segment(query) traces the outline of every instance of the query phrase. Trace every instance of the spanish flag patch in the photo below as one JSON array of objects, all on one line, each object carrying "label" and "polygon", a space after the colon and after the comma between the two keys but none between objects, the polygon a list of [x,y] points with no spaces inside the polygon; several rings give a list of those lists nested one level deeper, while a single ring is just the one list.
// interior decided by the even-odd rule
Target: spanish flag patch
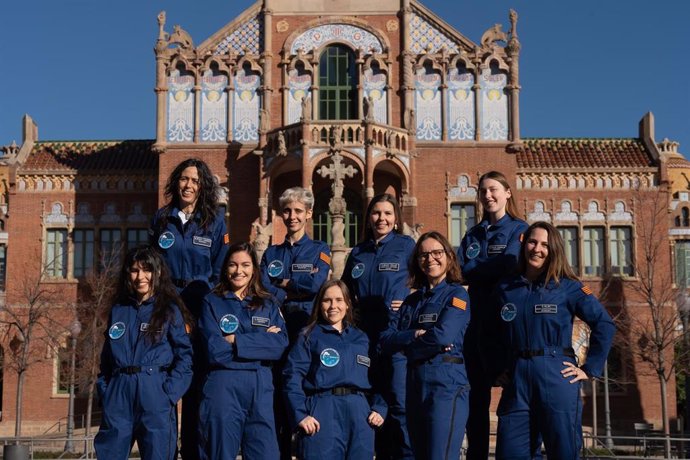
[{"label": "spanish flag patch", "polygon": [[226,234],[224,234],[223,238],[224,244],[228,245],[230,241],[229,237],[229,235],[227,232]]},{"label": "spanish flag patch", "polygon": [[320,255],[320,259],[326,263],[326,264],[330,265],[331,261],[331,257],[327,254],[323,252],[321,252]]},{"label": "spanish flag patch", "polygon": [[584,286],[580,289],[587,295],[589,295],[593,294],[593,292],[588,286]]},{"label": "spanish flag patch", "polygon": [[522,232],[519,237],[519,241],[522,242],[524,238],[524,234]]},{"label": "spanish flag patch", "polygon": [[464,311],[465,309],[466,311],[466,302],[461,299],[457,298],[458,297],[453,297],[452,302],[452,306],[460,309]]},{"label": "spanish flag patch", "polygon": [[187,334],[190,334],[192,329],[190,324],[186,323],[185,324],[185,330]]}]

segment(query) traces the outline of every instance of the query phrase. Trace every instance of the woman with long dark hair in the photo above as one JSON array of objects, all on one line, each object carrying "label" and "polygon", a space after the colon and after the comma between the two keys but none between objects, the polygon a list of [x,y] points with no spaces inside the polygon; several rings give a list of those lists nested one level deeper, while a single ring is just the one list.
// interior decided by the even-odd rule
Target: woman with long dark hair
[{"label": "woman with long dark hair", "polygon": [[273,410],[272,362],[280,359],[288,344],[287,331],[277,304],[262,284],[259,266],[255,253],[249,244],[242,242],[230,246],[224,262],[220,284],[205,298],[199,326],[200,335],[204,344],[209,374],[203,386],[200,410],[200,428],[203,457],[210,459],[235,458],[241,446],[243,459],[271,459],[279,457]]},{"label": "woman with long dark hair", "polygon": [[192,378],[192,350],[188,331],[191,319],[171,281],[165,264],[154,248],[140,247],[128,251],[121,269],[113,305],[108,316],[108,327],[100,361],[100,371],[97,384],[103,407],[103,416],[100,429],[94,441],[97,457],[127,460],[132,446],[136,440],[143,459],[171,460],[175,458],[177,443],[177,403],[189,386]]},{"label": "woman with long dark hair", "polygon": [[[616,328],[609,315],[593,294],[590,288],[581,283],[568,264],[562,238],[556,228],[545,222],[536,222],[526,230],[519,255],[518,274],[503,280],[496,287],[496,303],[500,337],[505,345],[502,355],[509,359],[499,380],[504,387],[498,409],[497,459],[530,459],[543,437],[547,458],[578,459],[582,442],[582,402],[580,396],[581,381],[601,376]],[[591,330],[586,362],[579,366],[572,346],[573,321],[575,317],[585,321]]]},{"label": "woman with long dark hair", "polygon": [[379,357],[376,348],[381,332],[387,328],[390,312],[397,311],[410,290],[407,284],[409,275],[408,262],[414,248],[415,240],[401,233],[402,222],[400,208],[394,195],[385,193],[375,196],[370,202],[365,214],[362,241],[353,248],[348,257],[342,277],[354,298],[355,315],[361,328],[368,336],[371,348],[369,354],[377,371],[373,376],[373,385],[384,397],[388,405],[388,416],[382,428],[376,435],[376,459],[404,459],[412,457],[405,415],[405,397],[406,359],[402,353],[397,353],[392,356]]},{"label": "woman with long dark hair", "polygon": [[[179,163],[171,173],[165,186],[164,193],[167,203],[155,214],[150,230],[151,244],[157,248],[163,256],[171,273],[172,281],[196,321],[199,316],[203,298],[218,281],[229,241],[224,214],[218,206],[220,190],[207,164],[200,159],[190,158]],[[194,460],[198,458],[198,418],[199,390],[205,371],[200,362],[194,358],[194,382],[183,399],[182,416],[182,435],[181,452],[183,460]],[[200,347],[197,339],[192,337],[196,357]]]},{"label": "woman with long dark hair", "polygon": [[520,219],[514,195],[506,177],[498,171],[490,171],[480,176],[477,200],[483,212],[480,223],[468,230],[463,239],[457,254],[463,277],[467,284],[472,306],[472,318],[465,337],[464,349],[468,376],[471,387],[469,402],[469,418],[467,424],[468,447],[467,460],[487,460],[489,453],[489,409],[491,398],[491,389],[498,371],[494,366],[496,349],[491,339],[487,340],[496,329],[495,315],[491,308],[490,294],[498,280],[514,271],[517,262],[521,236],[527,227],[527,223]]},{"label": "woman with long dark hair", "polygon": [[414,457],[419,460],[456,459],[460,457],[468,411],[468,395],[470,390],[464,363],[463,348],[464,335],[470,318],[469,296],[461,284],[461,277],[454,250],[446,238],[433,230],[422,235],[416,243],[410,263],[410,286],[416,290],[405,299],[399,311],[393,315],[388,328],[381,336],[381,345],[384,352],[404,352],[407,358],[407,379],[406,410],[409,433]]},{"label": "woman with long dark hair", "polygon": [[377,395],[370,394],[369,374],[371,363],[367,336],[353,325],[352,302],[348,289],[344,282],[334,279],[325,282],[315,298],[311,320],[299,335],[295,344],[290,351],[284,370],[284,392],[292,425],[300,434],[299,458],[307,460],[328,458],[335,459],[371,460],[374,456],[374,427],[381,426],[386,414],[386,403]]}]

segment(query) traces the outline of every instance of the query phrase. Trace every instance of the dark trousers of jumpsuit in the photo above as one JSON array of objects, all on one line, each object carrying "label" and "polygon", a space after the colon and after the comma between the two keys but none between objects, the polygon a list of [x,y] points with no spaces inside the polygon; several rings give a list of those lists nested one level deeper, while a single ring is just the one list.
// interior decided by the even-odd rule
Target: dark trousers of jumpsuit
[{"label": "dark trousers of jumpsuit", "polygon": [[407,394],[406,400],[408,429],[414,455],[416,460],[456,460],[460,458],[468,412],[469,385],[466,380],[463,364],[431,362],[418,365],[408,365]]},{"label": "dark trousers of jumpsuit", "polygon": [[206,460],[235,459],[241,446],[243,459],[250,460],[277,459],[279,455],[275,432],[275,423],[273,411],[273,389],[271,368],[262,367],[256,370],[214,370],[210,372],[203,388],[200,410],[200,424],[201,458]]},{"label": "dark trousers of jumpsuit", "polygon": [[[155,373],[151,375],[141,374],[136,376],[126,375],[113,378],[110,382],[102,399],[103,409],[101,427],[94,440],[94,446],[98,458],[114,460],[127,460],[134,441],[137,442],[142,460],[171,460],[176,458],[177,438],[177,411],[162,391],[162,374]],[[161,388],[157,395],[140,395],[136,383],[136,378],[151,380],[151,385]]]},{"label": "dark trousers of jumpsuit", "polygon": [[490,409],[492,384],[485,368],[482,352],[479,342],[479,329],[478,324],[470,324],[465,334],[464,347],[464,354],[470,388],[469,401],[469,414],[467,424],[467,435],[468,441],[467,460],[487,460],[489,455],[490,431]]},{"label": "dark trousers of jumpsuit", "polygon": [[[388,414],[382,427],[376,431],[375,447],[377,460],[408,460],[414,458],[409,438],[406,417],[406,389],[407,361],[403,355],[399,353],[389,357],[379,357],[372,367],[375,371],[371,376],[374,387],[379,388],[388,405]],[[369,356],[374,356],[371,351]]]},{"label": "dark trousers of jumpsuit", "polygon": [[513,380],[504,389],[498,409],[498,428],[496,458],[503,460],[528,460],[532,458],[535,447],[541,444],[541,435],[545,446],[547,459],[578,459],[582,443],[581,419],[582,413],[582,406],[579,383],[572,384],[559,373],[564,368],[563,361],[575,362],[573,358],[564,356],[556,351],[545,356],[537,356],[527,359],[517,359]]},{"label": "dark trousers of jumpsuit", "polygon": [[302,434],[300,437],[298,458],[305,460],[371,460],[374,456],[374,430],[368,423],[367,419],[371,411],[367,398],[362,394],[355,394],[338,396],[326,392],[310,396],[307,403],[310,414],[320,422],[320,430],[311,436]]}]

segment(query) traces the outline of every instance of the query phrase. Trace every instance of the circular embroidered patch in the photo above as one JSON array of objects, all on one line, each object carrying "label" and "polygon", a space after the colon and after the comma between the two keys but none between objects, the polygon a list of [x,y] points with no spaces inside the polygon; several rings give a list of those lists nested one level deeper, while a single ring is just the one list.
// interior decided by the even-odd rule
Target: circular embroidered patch
[{"label": "circular embroidered patch", "polygon": [[228,334],[233,334],[237,330],[239,326],[239,322],[238,318],[234,315],[230,314],[227,314],[220,318],[219,326],[222,332]]},{"label": "circular embroidered patch", "polygon": [[327,367],[334,367],[339,363],[340,357],[339,353],[335,349],[331,348],[327,348],[322,351],[320,355],[320,359],[323,365]]}]

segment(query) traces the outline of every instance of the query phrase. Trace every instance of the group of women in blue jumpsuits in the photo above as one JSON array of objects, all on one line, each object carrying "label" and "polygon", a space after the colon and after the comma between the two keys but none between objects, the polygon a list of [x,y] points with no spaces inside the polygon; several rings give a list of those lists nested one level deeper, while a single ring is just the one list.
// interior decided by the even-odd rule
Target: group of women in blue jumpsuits
[{"label": "group of women in blue jumpsuits", "polygon": [[[175,403],[186,390],[194,372],[193,397],[183,402],[182,459],[234,458],[241,447],[244,458],[323,458],[458,459],[467,425],[468,458],[488,458],[488,420],[491,385],[505,387],[499,406],[498,459],[538,459],[542,438],[548,454],[557,458],[577,458],[580,416],[579,381],[600,375],[615,330],[608,314],[567,265],[559,233],[548,224],[538,223],[528,228],[517,216],[513,195],[505,177],[494,170],[480,177],[478,198],[483,210],[482,221],[467,232],[457,253],[441,233],[428,231],[416,241],[400,234],[402,220],[395,196],[379,194],[369,202],[362,241],[351,251],[341,280],[330,280],[330,250],[324,242],[310,240],[305,230],[315,202],[311,191],[297,187],[286,190],[278,200],[287,235],[284,242],[266,249],[260,264],[248,243],[229,244],[223,217],[215,206],[218,190],[207,166],[199,160],[187,160],[174,169],[165,190],[170,202],[155,215],[151,235],[156,251],[148,249],[149,258],[127,255],[103,353],[100,386],[106,415],[96,445],[109,458],[121,458],[109,452],[128,452],[136,438],[144,458],[175,458]],[[593,330],[587,363],[578,368],[571,346],[573,317],[582,318]],[[167,422],[152,417],[150,408],[163,418],[160,395],[167,396]],[[167,426],[169,438],[161,438],[160,426]],[[297,433],[297,447],[291,444],[292,433]],[[155,385],[141,391],[140,385]]]}]

